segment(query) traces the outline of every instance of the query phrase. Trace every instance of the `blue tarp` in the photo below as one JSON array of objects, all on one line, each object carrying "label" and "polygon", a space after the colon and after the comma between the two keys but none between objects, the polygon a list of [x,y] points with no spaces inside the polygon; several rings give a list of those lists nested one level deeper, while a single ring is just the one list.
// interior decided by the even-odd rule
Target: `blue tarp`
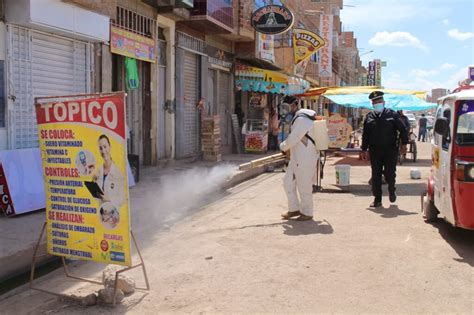
[{"label": "blue tarp", "polygon": [[[436,107],[438,105],[434,103],[429,103],[413,95],[389,94],[384,94],[385,106],[386,108],[390,108],[394,110],[401,110],[418,111],[425,110]],[[327,95],[322,95],[329,99],[333,102],[339,105],[348,107],[373,109],[371,102],[368,98],[369,93],[363,93],[361,94],[349,94]]]}]

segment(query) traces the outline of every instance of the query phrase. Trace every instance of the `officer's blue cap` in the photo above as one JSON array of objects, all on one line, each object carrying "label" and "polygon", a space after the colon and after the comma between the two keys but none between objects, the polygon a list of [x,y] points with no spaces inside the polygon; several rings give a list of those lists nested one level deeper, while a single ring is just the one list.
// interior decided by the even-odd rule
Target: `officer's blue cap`
[{"label": "officer's blue cap", "polygon": [[369,99],[372,101],[382,98],[383,98],[384,93],[381,91],[374,91],[369,94]]}]

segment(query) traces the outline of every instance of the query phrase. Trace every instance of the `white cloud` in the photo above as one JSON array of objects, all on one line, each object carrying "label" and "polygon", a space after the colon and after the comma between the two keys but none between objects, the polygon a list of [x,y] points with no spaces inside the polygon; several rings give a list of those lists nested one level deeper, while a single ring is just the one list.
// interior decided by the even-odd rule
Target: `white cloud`
[{"label": "white cloud", "polygon": [[400,47],[411,46],[421,49],[428,52],[428,49],[419,39],[408,32],[402,32],[398,31],[394,32],[388,32],[384,31],[382,32],[378,32],[369,40],[369,44],[379,46],[396,46]]},{"label": "white cloud", "polygon": [[383,78],[382,83],[384,87],[389,88],[407,89],[416,90],[420,90],[429,92],[433,89],[438,88],[444,88],[448,89],[452,91],[457,87],[459,82],[467,78],[468,72],[467,74],[468,64],[451,75],[442,77],[436,80],[428,77],[407,75],[407,76],[392,72],[383,73]]},{"label": "white cloud", "polygon": [[341,12],[341,19],[345,25],[351,28],[359,26],[375,28],[377,29],[400,25],[401,22],[417,19],[426,21],[431,19],[440,20],[447,15],[451,8],[443,2],[435,6],[430,1],[422,0],[358,0],[355,7],[345,7]]},{"label": "white cloud", "polygon": [[427,70],[419,69],[415,69],[411,71],[411,74],[417,77],[427,77],[434,76],[439,74],[439,71],[437,70]]},{"label": "white cloud", "polygon": [[452,29],[448,31],[449,38],[450,37],[457,40],[462,41],[469,39],[474,37],[474,33],[472,32],[464,32],[460,31],[457,29]]},{"label": "white cloud", "polygon": [[447,19],[443,19],[442,21],[443,25],[448,26],[450,25],[450,21]]},{"label": "white cloud", "polygon": [[447,62],[445,63],[442,65],[441,65],[440,69],[443,70],[451,70],[456,68],[457,66],[454,64],[452,64]]}]

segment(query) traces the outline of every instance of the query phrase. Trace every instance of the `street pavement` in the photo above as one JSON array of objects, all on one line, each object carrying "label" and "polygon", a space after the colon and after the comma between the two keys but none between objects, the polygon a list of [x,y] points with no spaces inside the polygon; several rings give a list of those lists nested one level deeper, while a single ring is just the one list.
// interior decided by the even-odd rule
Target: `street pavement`
[{"label": "street pavement", "polygon": [[[424,191],[431,161],[429,144],[419,143],[419,161],[404,163],[397,171],[398,201],[394,204],[389,203],[385,185],[384,190],[383,208],[368,209],[372,196],[367,182],[370,176],[370,166],[353,156],[330,158],[326,164],[322,192],[314,194],[316,208],[314,221],[301,222],[280,220],[280,214],[286,211],[286,198],[282,185],[283,172],[266,173],[218,194],[203,192],[203,197],[193,200],[193,206],[180,207],[186,198],[176,195],[175,206],[184,210],[174,221],[155,221],[155,214],[160,207],[160,201],[152,194],[144,194],[140,200],[142,207],[134,220],[134,229],[144,257],[151,288],[149,293],[136,292],[115,308],[104,306],[84,307],[76,303],[22,287],[0,297],[0,314],[113,314],[204,313],[445,313],[474,314],[474,231],[459,230],[442,221],[430,224],[424,222],[420,213],[420,194]],[[38,286],[59,292],[83,295],[98,290],[97,286],[65,278],[61,269],[37,280]],[[76,261],[70,268],[74,274],[100,279],[103,265]],[[346,191],[336,187],[334,166],[338,164],[351,164],[351,185]],[[421,169],[422,179],[413,181],[409,175],[411,168]],[[143,276],[137,270],[129,273],[143,286]],[[181,186],[175,182],[177,192]]]}]

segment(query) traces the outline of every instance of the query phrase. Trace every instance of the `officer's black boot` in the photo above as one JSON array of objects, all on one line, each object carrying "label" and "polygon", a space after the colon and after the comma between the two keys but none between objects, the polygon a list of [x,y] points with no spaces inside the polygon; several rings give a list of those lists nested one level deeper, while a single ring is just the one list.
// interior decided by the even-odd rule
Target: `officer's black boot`
[{"label": "officer's black boot", "polygon": [[382,205],[381,201],[379,199],[375,198],[373,202],[371,203],[369,207],[374,208],[381,207]]},{"label": "officer's black boot", "polygon": [[393,191],[390,191],[389,194],[389,199],[391,203],[394,203],[396,201],[397,197],[396,193],[393,189]]}]

